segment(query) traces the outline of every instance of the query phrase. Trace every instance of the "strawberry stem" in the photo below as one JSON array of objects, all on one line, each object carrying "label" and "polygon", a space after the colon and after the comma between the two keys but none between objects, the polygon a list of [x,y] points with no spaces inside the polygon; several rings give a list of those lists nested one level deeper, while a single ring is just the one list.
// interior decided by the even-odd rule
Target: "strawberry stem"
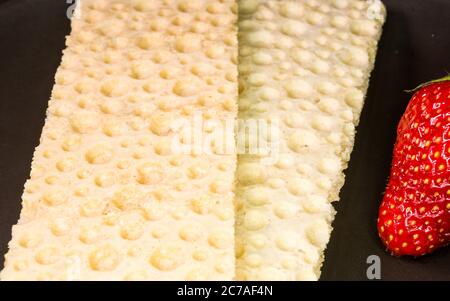
[{"label": "strawberry stem", "polygon": [[420,84],[420,85],[413,89],[407,90],[404,91],[410,93],[413,92],[414,92],[422,88],[431,84],[448,81],[450,81],[450,75],[448,72],[447,76],[444,77],[439,79],[432,80],[428,82]]}]

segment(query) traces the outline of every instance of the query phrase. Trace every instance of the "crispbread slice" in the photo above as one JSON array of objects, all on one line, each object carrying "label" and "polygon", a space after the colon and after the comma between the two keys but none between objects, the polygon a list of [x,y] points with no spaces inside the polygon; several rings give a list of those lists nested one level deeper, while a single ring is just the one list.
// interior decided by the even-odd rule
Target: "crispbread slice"
[{"label": "crispbread slice", "polygon": [[171,123],[179,119],[188,119],[198,114],[205,119],[234,120],[237,113],[237,66],[236,2],[229,0],[214,1],[200,0],[82,0],[72,21],[72,28],[56,79],[39,145],[34,154],[30,178],[25,185],[20,221],[14,226],[1,280],[231,280],[234,276],[234,216],[232,188],[237,157],[232,153],[224,154],[220,152],[187,154],[174,151],[171,146],[178,133]]},{"label": "crispbread slice", "polygon": [[268,153],[242,155],[238,158],[236,235],[237,280],[315,280],[319,278],[324,252],[332,229],[331,224],[335,214],[331,202],[338,200],[339,191],[344,182],[344,172],[354,143],[355,127],[358,122],[375,57],[377,44],[385,17],[385,9],[380,1],[338,0],[259,1],[241,0],[239,4],[239,75],[240,81],[239,118],[264,120],[270,125],[274,125],[276,130],[264,138],[269,142],[274,142],[277,148]]}]

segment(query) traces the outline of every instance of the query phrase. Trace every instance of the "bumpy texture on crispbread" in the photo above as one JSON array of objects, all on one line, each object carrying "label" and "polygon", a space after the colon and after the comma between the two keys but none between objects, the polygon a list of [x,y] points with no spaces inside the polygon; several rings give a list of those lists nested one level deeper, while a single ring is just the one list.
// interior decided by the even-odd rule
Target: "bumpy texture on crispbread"
[{"label": "bumpy texture on crispbread", "polygon": [[200,113],[204,119],[235,119],[237,112],[237,61],[236,3],[231,0],[82,0],[72,23],[72,28],[56,79],[39,145],[35,151],[30,178],[26,183],[23,195],[23,207],[18,224],[14,226],[4,269],[1,273],[1,280],[195,280],[231,280],[234,276],[234,217],[232,188],[237,156],[220,152],[209,154],[175,154],[170,146],[176,134],[171,126],[172,121]]},{"label": "bumpy texture on crispbread", "polygon": [[239,4],[239,76],[240,84],[239,117],[243,119],[262,119],[278,126],[278,130],[265,137],[268,142],[279,142],[281,150],[265,155],[241,155],[238,160],[237,181],[236,252],[237,280],[315,280],[319,278],[324,252],[332,229],[331,225],[335,213],[331,203],[338,200],[339,191],[344,182],[344,173],[354,142],[355,130],[362,108],[370,74],[373,67],[377,45],[386,13],[381,1],[335,0],[266,1],[241,0]]}]

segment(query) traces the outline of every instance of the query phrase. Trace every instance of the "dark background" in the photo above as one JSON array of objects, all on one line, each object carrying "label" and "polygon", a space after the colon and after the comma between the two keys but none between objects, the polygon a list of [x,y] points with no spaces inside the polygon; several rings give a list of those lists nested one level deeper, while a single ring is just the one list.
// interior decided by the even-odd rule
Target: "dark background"
[{"label": "dark background", "polygon": [[[388,16],[380,43],[375,69],[372,75],[367,99],[361,118],[354,151],[347,171],[346,183],[341,192],[341,200],[336,205],[338,213],[334,223],[334,230],[326,252],[326,258],[322,271],[322,280],[366,280],[367,259],[368,255],[378,255],[381,259],[381,275],[383,280],[450,280],[450,248],[443,249],[431,255],[418,259],[392,257],[386,253],[377,236],[376,227],[377,210],[385,186],[390,164],[396,126],[405,108],[410,95],[402,91],[415,87],[420,83],[443,76],[450,68],[450,0],[384,0],[388,10]],[[38,142],[44,121],[47,104],[54,81],[54,75],[60,62],[65,36],[70,32],[70,24],[65,14],[68,6],[65,0],[0,0],[0,270],[3,265],[3,257],[10,239],[11,226],[17,222],[20,210],[20,199],[24,183],[28,177],[33,151]]]}]

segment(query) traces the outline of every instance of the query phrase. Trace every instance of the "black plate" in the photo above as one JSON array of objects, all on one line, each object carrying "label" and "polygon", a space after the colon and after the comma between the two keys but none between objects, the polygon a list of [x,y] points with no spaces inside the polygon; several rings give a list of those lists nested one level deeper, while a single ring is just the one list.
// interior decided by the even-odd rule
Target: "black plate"
[{"label": "black plate", "polygon": [[[379,47],[376,65],[371,81],[368,95],[358,131],[355,147],[348,170],[346,183],[341,193],[341,201],[336,205],[338,212],[334,225],[334,230],[327,250],[321,280],[366,280],[367,256],[378,255],[381,261],[381,276],[383,280],[450,280],[450,248],[443,249],[430,256],[417,259],[392,257],[386,253],[377,236],[376,229],[377,209],[385,186],[390,164],[396,126],[410,96],[402,90],[414,87],[419,83],[442,76],[450,69],[450,0],[385,0],[388,10],[388,18]],[[20,198],[25,181],[28,177],[32,154],[38,142],[56,70],[60,62],[65,36],[70,31],[70,23],[66,16],[67,4],[62,0],[0,0],[0,210],[0,267],[3,267],[3,255],[6,251],[12,225],[16,223],[20,210]]]}]

